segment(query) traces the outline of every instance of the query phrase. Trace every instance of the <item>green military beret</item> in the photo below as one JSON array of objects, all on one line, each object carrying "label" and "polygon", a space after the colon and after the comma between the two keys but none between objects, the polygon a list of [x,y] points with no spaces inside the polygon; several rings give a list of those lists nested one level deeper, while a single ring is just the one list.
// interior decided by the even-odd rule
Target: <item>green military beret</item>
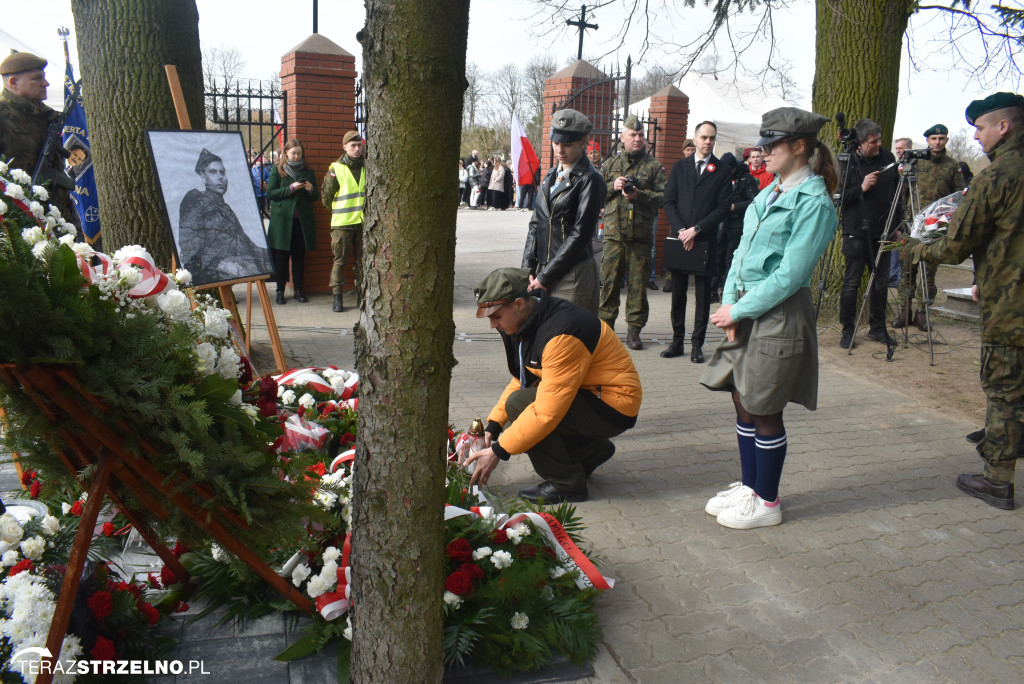
[{"label": "green military beret", "polygon": [[215,162],[223,162],[222,158],[212,153],[204,147],[200,154],[195,167],[195,172],[198,174],[203,172],[211,164]]},{"label": "green military beret", "polygon": [[361,143],[362,138],[358,131],[349,131],[344,135],[343,140],[343,146],[354,140],[359,140]]},{"label": "green military beret", "polygon": [[550,138],[552,142],[560,142],[564,143],[577,141],[588,135],[594,126],[584,114],[573,109],[564,109],[553,113]]},{"label": "green military beret", "polygon": [[970,103],[965,112],[966,119],[969,124],[974,125],[977,118],[987,113],[1001,109],[1015,107],[1024,108],[1024,96],[1015,93],[1003,92],[997,92],[981,100],[975,100]]},{"label": "green military beret", "polygon": [[32,70],[45,68],[47,64],[47,60],[27,52],[16,52],[5,58],[0,64],[0,75],[6,76]]},{"label": "green military beret", "polygon": [[476,318],[490,317],[501,305],[526,296],[530,273],[528,268],[499,268],[489,274],[479,283],[474,292],[478,307]]},{"label": "green military beret", "polygon": [[625,129],[628,129],[636,131],[643,131],[644,129],[642,124],[639,118],[635,115],[629,115],[625,120],[623,125]]},{"label": "green military beret", "polygon": [[948,135],[948,128],[944,125],[940,124],[936,124],[931,127],[924,132],[924,137],[929,137],[933,135]]},{"label": "green military beret", "polygon": [[789,137],[803,137],[816,138],[821,127],[831,119],[827,117],[794,107],[782,107],[770,111],[763,114],[760,130],[760,138],[755,146],[759,147]]}]

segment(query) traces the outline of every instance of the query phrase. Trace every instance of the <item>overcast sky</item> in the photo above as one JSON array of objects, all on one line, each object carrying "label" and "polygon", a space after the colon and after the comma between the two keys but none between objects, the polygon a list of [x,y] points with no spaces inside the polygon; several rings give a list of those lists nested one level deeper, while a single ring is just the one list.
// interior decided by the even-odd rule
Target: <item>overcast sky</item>
[{"label": "overcast sky", "polygon": [[[956,55],[941,39],[946,35],[945,19],[933,15],[914,17],[911,26],[917,59],[927,62],[933,70],[910,75],[905,44],[895,136],[912,136],[919,148],[924,145],[922,132],[935,123],[945,123],[953,133],[967,126],[962,114],[969,101],[998,90],[1018,91],[1019,83],[989,79],[992,83],[984,91],[952,67]],[[198,0],[200,39],[203,47],[236,47],[247,61],[242,74],[254,78],[268,78],[280,68],[280,57],[312,33],[312,0],[300,0],[287,4],[265,0]],[[528,0],[473,0],[471,7],[468,58],[487,72],[513,60],[524,65],[532,56],[548,51],[559,64],[576,54],[578,35],[565,31],[539,38],[535,35],[537,4]],[[59,85],[60,79],[53,70],[63,63],[63,52],[56,28],[67,25],[75,35],[69,0],[47,0],[18,4],[4,9],[4,29],[51,62],[50,81]],[[803,96],[792,104],[809,108],[814,59],[814,1],[794,0],[792,10],[776,13],[776,30],[786,38],[782,42],[782,55],[793,64],[792,75]],[[354,36],[363,23],[363,0],[324,0],[320,2],[319,32],[357,56],[358,69],[360,48]],[[617,8],[604,8],[591,21],[601,27],[595,32],[588,32],[583,55],[593,57],[614,49],[613,35],[623,23]],[[654,17],[659,30],[684,43],[706,24],[707,12],[698,1],[698,7],[681,15]],[[635,60],[640,51],[638,35],[605,61],[624,60],[631,53]],[[669,57],[655,50],[647,55],[644,62],[673,65]],[[79,78],[77,51],[72,42],[71,58]],[[51,100],[61,86],[51,86]],[[757,50],[749,58],[756,68]],[[853,120],[862,113],[847,112]],[[965,39],[957,47],[970,47]]]}]

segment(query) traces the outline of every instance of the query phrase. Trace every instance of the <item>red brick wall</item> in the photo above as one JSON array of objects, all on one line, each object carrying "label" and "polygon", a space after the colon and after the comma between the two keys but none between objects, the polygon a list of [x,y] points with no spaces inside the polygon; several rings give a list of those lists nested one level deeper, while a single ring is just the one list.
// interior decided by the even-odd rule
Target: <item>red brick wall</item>
[{"label": "red brick wall", "polygon": [[[346,131],[355,130],[355,57],[331,43],[341,54],[328,54],[302,50],[303,46],[312,41],[307,41],[296,50],[283,57],[280,75],[282,89],[287,90],[288,104],[285,140],[297,138],[304,144],[306,163],[315,171],[317,178],[317,193],[330,164],[342,154],[342,139]],[[333,261],[330,244],[330,214],[317,199],[314,203],[317,238],[317,248],[306,255],[305,289],[310,292],[330,292],[329,279]],[[346,289],[354,288],[351,262],[347,266]]]},{"label": "red brick wall", "polygon": [[[677,89],[670,86],[651,97],[649,117],[658,121],[656,157],[662,162],[666,172],[670,172],[672,165],[683,156],[683,147],[687,138],[688,126],[689,100],[687,96]],[[656,244],[656,273],[662,273],[661,263],[664,238],[670,235],[670,227],[663,209],[659,211]]]}]

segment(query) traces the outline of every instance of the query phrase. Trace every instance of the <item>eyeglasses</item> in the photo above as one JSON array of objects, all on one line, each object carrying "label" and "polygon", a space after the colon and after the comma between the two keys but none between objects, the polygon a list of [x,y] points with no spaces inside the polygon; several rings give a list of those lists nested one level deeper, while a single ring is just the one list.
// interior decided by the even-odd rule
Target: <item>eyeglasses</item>
[{"label": "eyeglasses", "polygon": [[772,154],[773,148],[783,142],[791,140],[790,136],[775,141],[766,143],[760,147],[763,156],[768,156]]}]

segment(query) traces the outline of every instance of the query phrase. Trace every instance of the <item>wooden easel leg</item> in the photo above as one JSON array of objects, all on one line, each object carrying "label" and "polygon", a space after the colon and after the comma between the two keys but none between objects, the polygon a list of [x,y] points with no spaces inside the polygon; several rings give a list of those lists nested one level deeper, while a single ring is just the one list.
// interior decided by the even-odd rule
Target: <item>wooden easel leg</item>
[{"label": "wooden easel leg", "polygon": [[276,364],[278,373],[283,373],[287,368],[279,334],[270,299],[269,293],[264,279],[257,282],[257,289],[260,299]]},{"label": "wooden easel leg", "polygon": [[[17,453],[11,453],[12,459],[14,464],[20,485],[23,490],[29,489],[22,483],[23,470],[20,461],[20,455]],[[3,407],[0,407],[0,434],[7,431],[6,418],[6,412]]]},{"label": "wooden easel leg", "polygon": [[46,644],[47,648],[52,655],[49,659],[49,672],[40,673],[36,680],[37,684],[50,684],[52,680],[53,662],[58,659],[78,592],[84,564],[87,557],[99,512],[102,506],[108,487],[113,463],[104,452],[99,457],[97,471],[90,484],[88,500],[82,514],[75,540],[66,569],[57,604],[51,623]]}]

